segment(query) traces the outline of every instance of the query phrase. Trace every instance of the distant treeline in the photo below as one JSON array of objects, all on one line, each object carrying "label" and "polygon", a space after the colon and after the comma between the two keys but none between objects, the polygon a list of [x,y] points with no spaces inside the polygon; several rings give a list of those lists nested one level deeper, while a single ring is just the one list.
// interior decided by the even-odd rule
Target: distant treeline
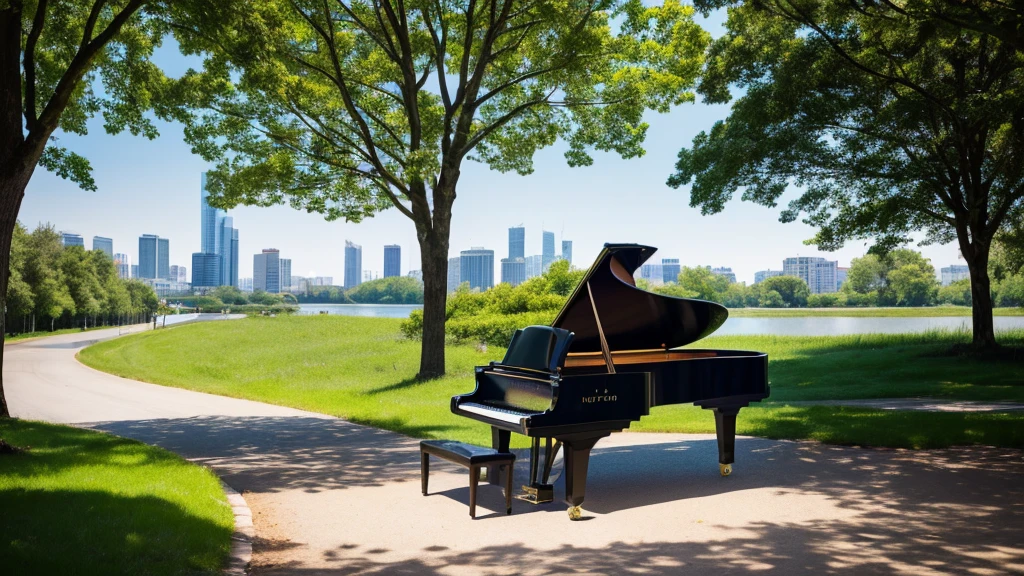
[{"label": "distant treeline", "polygon": [[423,282],[411,277],[396,276],[369,281],[347,290],[342,287],[334,286],[310,286],[306,292],[295,293],[296,297],[300,303],[379,304],[423,304]]},{"label": "distant treeline", "polygon": [[13,234],[10,263],[10,276],[6,300],[5,333],[20,333],[67,328],[147,322],[157,310],[159,301],[152,288],[137,280],[120,279],[112,259],[104,252],[97,250],[88,251],[78,246],[63,247],[59,233],[50,225],[40,225],[31,233],[19,222]]},{"label": "distant treeline", "polygon": [[276,294],[258,290],[251,293],[243,292],[234,286],[221,286],[207,292],[203,295],[172,297],[168,298],[168,305],[178,304],[190,308],[195,308],[202,312],[212,312],[227,311],[231,313],[246,313],[250,314],[266,312],[275,313],[289,313],[297,310],[297,300],[291,293]]}]

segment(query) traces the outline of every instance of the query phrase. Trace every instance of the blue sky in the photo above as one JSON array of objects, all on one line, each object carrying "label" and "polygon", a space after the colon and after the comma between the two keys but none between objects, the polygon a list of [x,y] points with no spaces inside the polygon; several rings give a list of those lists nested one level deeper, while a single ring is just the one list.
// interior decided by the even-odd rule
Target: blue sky
[{"label": "blue sky", "polygon": [[[752,282],[755,270],[779,269],[786,256],[824,256],[844,266],[867,250],[868,242],[853,242],[837,252],[823,253],[801,243],[815,233],[803,223],[779,224],[778,215],[788,196],[774,210],[734,199],[718,216],[704,216],[689,206],[688,189],[674,190],[665,185],[680,148],[689,144],[694,136],[727,116],[728,107],[697,104],[680,106],[666,115],[651,114],[645,157],[626,161],[611,154],[597,154],[591,168],[568,168],[560,145],[544,150],[535,157],[535,172],[527,177],[490,171],[486,166],[469,161],[464,165],[453,216],[450,256],[476,245],[495,250],[495,261],[507,256],[508,227],[523,224],[526,228],[526,254],[540,254],[542,228],[574,243],[574,265],[587,267],[605,242],[637,242],[659,247],[658,257],[679,258],[683,265],[731,266],[741,281]],[[61,144],[90,158],[99,190],[90,193],[39,168],[32,179],[19,218],[28,227],[48,221],[59,229],[83,234],[90,248],[92,235],[112,237],[115,252],[125,252],[137,263],[138,235],[148,233],[170,238],[171,263],[191,267],[191,254],[200,248],[200,175],[208,166],[184,144],[180,126],[160,123],[160,138],[153,141],[129,135],[107,136],[100,119],[92,120],[88,137],[61,136]],[[363,269],[382,272],[384,244],[402,245],[402,273],[421,268],[413,224],[394,209],[358,224],[324,221],[321,216],[281,206],[269,208],[239,207],[229,211],[240,233],[240,277],[252,276],[253,255],[264,248],[276,248],[293,261],[293,275],[333,276],[340,285],[343,275],[344,240],[363,245]],[[955,244],[920,248],[936,268],[960,262]],[[160,53],[157,60],[170,74],[181,73],[190,63],[169,47]],[[714,34],[720,33],[721,14],[699,22]]]}]

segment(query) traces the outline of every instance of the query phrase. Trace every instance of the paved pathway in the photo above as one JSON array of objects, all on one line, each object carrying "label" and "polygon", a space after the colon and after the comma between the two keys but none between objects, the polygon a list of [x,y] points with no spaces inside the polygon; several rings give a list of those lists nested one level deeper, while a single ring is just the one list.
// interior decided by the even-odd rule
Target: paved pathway
[{"label": "paved pathway", "polygon": [[574,571],[613,574],[743,574],[761,572],[784,574],[1007,574],[1024,572],[1024,463],[1021,450],[957,449],[923,452],[842,448],[811,443],[740,438],[734,475],[725,479],[718,476],[714,438],[700,435],[618,434],[599,443],[592,456],[584,522],[568,522],[563,504],[533,506],[516,500],[511,518],[493,512],[502,509],[500,489],[482,485],[478,520],[468,518],[465,472],[440,464],[431,475],[431,497],[420,496],[415,440],[311,413],[129,381],[91,370],[74,361],[74,353],[90,341],[117,333],[61,336],[8,347],[4,369],[10,404],[17,416],[85,425],[164,446],[214,468],[230,484],[245,493],[256,522],[255,573],[310,576],[332,574],[553,574]]}]

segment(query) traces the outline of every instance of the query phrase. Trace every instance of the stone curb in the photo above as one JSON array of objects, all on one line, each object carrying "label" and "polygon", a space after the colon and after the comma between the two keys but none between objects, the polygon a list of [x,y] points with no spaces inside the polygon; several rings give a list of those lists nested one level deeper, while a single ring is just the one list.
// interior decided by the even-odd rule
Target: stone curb
[{"label": "stone curb", "polygon": [[252,558],[252,543],[254,535],[254,528],[251,511],[243,496],[222,480],[221,483],[234,515],[234,531],[231,538],[231,546],[228,565],[222,574],[233,576],[244,576],[248,574]]}]

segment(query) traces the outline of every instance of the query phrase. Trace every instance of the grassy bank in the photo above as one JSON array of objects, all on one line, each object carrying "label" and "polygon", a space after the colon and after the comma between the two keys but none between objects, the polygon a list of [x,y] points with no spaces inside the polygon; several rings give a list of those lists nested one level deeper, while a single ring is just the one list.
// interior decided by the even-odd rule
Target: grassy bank
[{"label": "grassy bank", "polygon": [[[230,322],[199,324],[112,340],[84,349],[78,356],[85,364],[120,376],[200,391],[274,403],[321,412],[419,437],[446,437],[486,444],[490,436],[487,426],[450,414],[449,397],[473,389],[472,367],[502,357],[504,350],[492,348],[484,353],[471,346],[450,346],[447,353],[449,376],[423,384],[413,378],[418,367],[419,343],[399,336],[397,319],[326,316],[258,318]],[[920,447],[978,443],[1024,447],[1024,414],[912,414],[816,406],[792,407],[777,404],[785,401],[849,398],[938,397],[954,399],[1024,400],[1024,362],[1017,360],[981,360],[943,355],[953,344],[970,339],[964,333],[933,333],[929,334],[826,337],[787,337],[757,336],[713,337],[699,342],[701,347],[763,350],[769,353],[773,403],[743,410],[739,432],[771,437],[814,438],[836,443]],[[633,429],[686,432],[714,432],[712,416],[691,406],[660,407]],[[1024,346],[1024,330],[1002,335],[1004,344]]]},{"label": "grassy bank", "polygon": [[[934,306],[930,307],[873,307],[817,308],[730,308],[729,313],[731,317],[765,317],[769,318],[778,317],[815,317],[819,316],[830,317],[971,317],[972,313],[971,307],[963,306]],[[994,316],[1024,316],[1024,308],[1007,308],[994,308]]]},{"label": "grassy bank", "polygon": [[64,574],[87,575],[133,574],[218,574],[227,556],[234,518],[215,475],[159,448],[97,432],[33,422],[4,419],[0,421],[0,436],[13,446],[28,447],[22,454],[0,454],[0,564],[5,574]]}]

